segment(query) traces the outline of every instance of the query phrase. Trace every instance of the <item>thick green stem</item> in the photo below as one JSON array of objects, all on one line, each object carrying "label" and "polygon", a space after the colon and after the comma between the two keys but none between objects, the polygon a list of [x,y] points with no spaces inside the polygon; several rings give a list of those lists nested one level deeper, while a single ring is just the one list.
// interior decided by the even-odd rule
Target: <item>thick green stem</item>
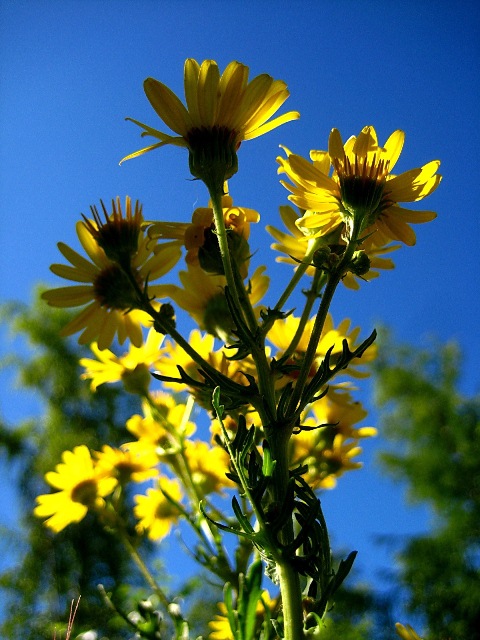
[{"label": "thick green stem", "polygon": [[304,638],[303,627],[303,619],[302,596],[298,572],[288,563],[277,563],[278,576],[282,598],[282,603],[284,623],[284,640],[301,640]]}]

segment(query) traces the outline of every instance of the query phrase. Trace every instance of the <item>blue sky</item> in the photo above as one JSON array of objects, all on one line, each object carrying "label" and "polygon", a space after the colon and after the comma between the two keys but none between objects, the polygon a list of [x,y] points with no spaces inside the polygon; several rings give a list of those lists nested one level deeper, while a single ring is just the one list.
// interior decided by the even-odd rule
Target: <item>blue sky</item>
[{"label": "blue sky", "polygon": [[[438,190],[421,206],[439,212],[436,221],[416,227],[417,245],[394,253],[396,268],[357,292],[341,291],[332,309],[338,323],[346,315],[368,335],[375,324],[387,324],[399,339],[424,345],[432,335],[442,340],[457,339],[465,352],[464,390],[469,394],[479,390],[478,297],[479,180],[476,160],[479,143],[479,9],[474,2],[451,3],[439,1],[249,2],[77,1],[5,1],[0,4],[0,201],[3,214],[0,229],[0,298],[30,301],[32,288],[39,281],[57,285],[48,265],[59,260],[57,240],[76,246],[74,224],[92,203],[127,194],[142,201],[146,218],[185,221],[207,198],[203,185],[190,181],[185,152],[168,147],[118,167],[119,158],[141,147],[138,128],[123,119],[128,115],[162,129],[143,93],[144,77],[154,76],[183,96],[183,64],[186,57],[215,59],[222,68],[234,58],[250,66],[252,76],[265,72],[287,81],[291,94],[285,108],[299,110],[302,118],[242,146],[239,153],[240,171],[229,184],[235,203],[257,209],[263,217],[250,242],[264,260],[270,240],[262,226],[278,222],[278,206],[287,202],[287,192],[278,182],[275,159],[279,143],[306,157],[310,149],[325,149],[331,127],[338,127],[345,139],[373,123],[382,143],[395,128],[406,130],[406,144],[397,167],[400,172],[439,158],[444,179]],[[358,568],[371,581],[389,561],[386,553],[373,549],[374,534],[416,531],[429,524],[424,511],[405,508],[402,489],[383,479],[373,461],[381,442],[366,445],[364,470],[347,475],[324,500],[326,515],[336,544],[359,550]],[[1,389],[1,411],[12,421],[29,410],[24,397]],[[289,277],[287,267],[278,271],[278,280]],[[9,348],[3,332],[1,350]],[[267,256],[271,274],[274,256]]]}]

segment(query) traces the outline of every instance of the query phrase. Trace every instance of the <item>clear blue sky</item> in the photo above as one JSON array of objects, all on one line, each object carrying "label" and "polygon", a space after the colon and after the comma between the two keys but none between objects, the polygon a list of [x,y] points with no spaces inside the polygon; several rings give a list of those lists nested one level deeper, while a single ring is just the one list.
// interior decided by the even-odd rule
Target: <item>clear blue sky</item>
[{"label": "clear blue sky", "polygon": [[[475,2],[417,1],[272,2],[160,1],[3,1],[0,5],[0,206],[2,210],[0,266],[0,298],[28,301],[35,282],[57,283],[48,266],[59,259],[56,241],[76,244],[74,224],[90,204],[125,193],[142,201],[146,218],[187,221],[194,207],[207,203],[204,186],[189,180],[186,154],[176,148],[165,148],[118,167],[118,159],[140,147],[139,129],[123,120],[127,115],[162,128],[142,91],[144,77],[157,77],[183,97],[183,64],[186,57],[216,59],[222,68],[234,58],[250,66],[252,76],[265,72],[286,81],[292,93],[285,107],[299,110],[302,118],[245,145],[239,150],[240,172],[229,184],[236,203],[260,210],[262,219],[256,236],[252,234],[252,249],[261,249],[270,243],[262,225],[277,223],[279,205],[286,203],[287,193],[277,180],[275,159],[280,143],[303,155],[326,146],[330,129],[337,126],[345,138],[371,123],[376,127],[381,143],[397,127],[406,131],[406,144],[397,168],[400,172],[439,158],[444,179],[439,189],[421,206],[439,212],[435,222],[416,226],[418,245],[393,254],[397,268],[355,293],[343,291],[332,308],[336,321],[347,315],[368,334],[379,321],[392,328],[398,338],[422,345],[431,334],[442,340],[458,339],[466,354],[465,392],[479,391],[478,294],[479,185],[477,159],[479,144],[479,9]],[[364,470],[345,477],[323,501],[335,543],[359,550],[358,569],[370,581],[389,561],[386,553],[373,550],[374,534],[408,532],[426,527],[425,513],[405,508],[402,489],[382,479],[373,461],[381,441],[366,446]],[[2,411],[12,420],[22,415],[24,399],[2,388]]]}]

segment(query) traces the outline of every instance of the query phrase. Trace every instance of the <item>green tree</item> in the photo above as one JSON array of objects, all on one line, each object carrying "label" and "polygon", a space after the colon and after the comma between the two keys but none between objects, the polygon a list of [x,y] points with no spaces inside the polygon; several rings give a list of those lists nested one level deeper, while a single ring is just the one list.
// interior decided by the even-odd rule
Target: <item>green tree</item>
[{"label": "green tree", "polygon": [[435,526],[431,534],[410,538],[399,552],[399,580],[408,597],[408,607],[411,612],[424,618],[429,632],[427,637],[437,640],[476,640],[480,635],[480,395],[469,398],[460,394],[461,353],[455,344],[435,345],[431,348],[419,350],[410,346],[394,346],[390,340],[380,348],[380,357],[375,366],[376,395],[381,417],[380,429],[392,446],[380,456],[387,473],[408,484],[409,497],[430,505],[435,517]]},{"label": "green tree", "polygon": [[60,460],[62,452],[82,443],[98,449],[104,441],[119,444],[125,437],[125,419],[138,409],[136,397],[122,394],[114,387],[105,385],[92,395],[86,382],[80,380],[79,356],[88,354],[74,343],[60,337],[59,332],[68,317],[63,310],[52,310],[40,301],[31,308],[20,304],[4,305],[1,311],[1,320],[9,325],[14,335],[29,341],[19,351],[28,351],[28,356],[8,355],[2,365],[16,368],[19,386],[35,393],[41,400],[43,413],[8,426],[2,419],[0,430],[0,443],[9,466],[16,469],[21,518],[21,531],[4,532],[5,546],[12,550],[15,560],[0,576],[0,587],[4,604],[4,619],[0,627],[0,634],[2,638],[53,639],[54,628],[64,628],[71,600],[81,595],[82,599],[76,616],[75,629],[79,631],[94,628],[104,635],[113,635],[117,638],[130,637],[131,633],[119,616],[107,616],[96,586],[101,583],[124,605],[128,596],[120,585],[138,586],[131,564],[116,538],[106,533],[93,517],[87,517],[75,527],[69,527],[57,535],[52,535],[32,513],[35,497],[48,491],[43,478],[46,471],[52,470]]}]

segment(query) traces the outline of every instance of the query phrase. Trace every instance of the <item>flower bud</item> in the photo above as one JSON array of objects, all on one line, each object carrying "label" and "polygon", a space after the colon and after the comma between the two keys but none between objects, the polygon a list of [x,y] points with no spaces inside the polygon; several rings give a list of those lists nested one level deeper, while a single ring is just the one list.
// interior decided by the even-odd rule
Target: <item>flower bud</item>
[{"label": "flower bud", "polygon": [[352,260],[349,266],[349,269],[354,275],[359,276],[365,275],[370,269],[370,265],[371,263],[369,258],[365,251],[361,250],[355,252]]}]

